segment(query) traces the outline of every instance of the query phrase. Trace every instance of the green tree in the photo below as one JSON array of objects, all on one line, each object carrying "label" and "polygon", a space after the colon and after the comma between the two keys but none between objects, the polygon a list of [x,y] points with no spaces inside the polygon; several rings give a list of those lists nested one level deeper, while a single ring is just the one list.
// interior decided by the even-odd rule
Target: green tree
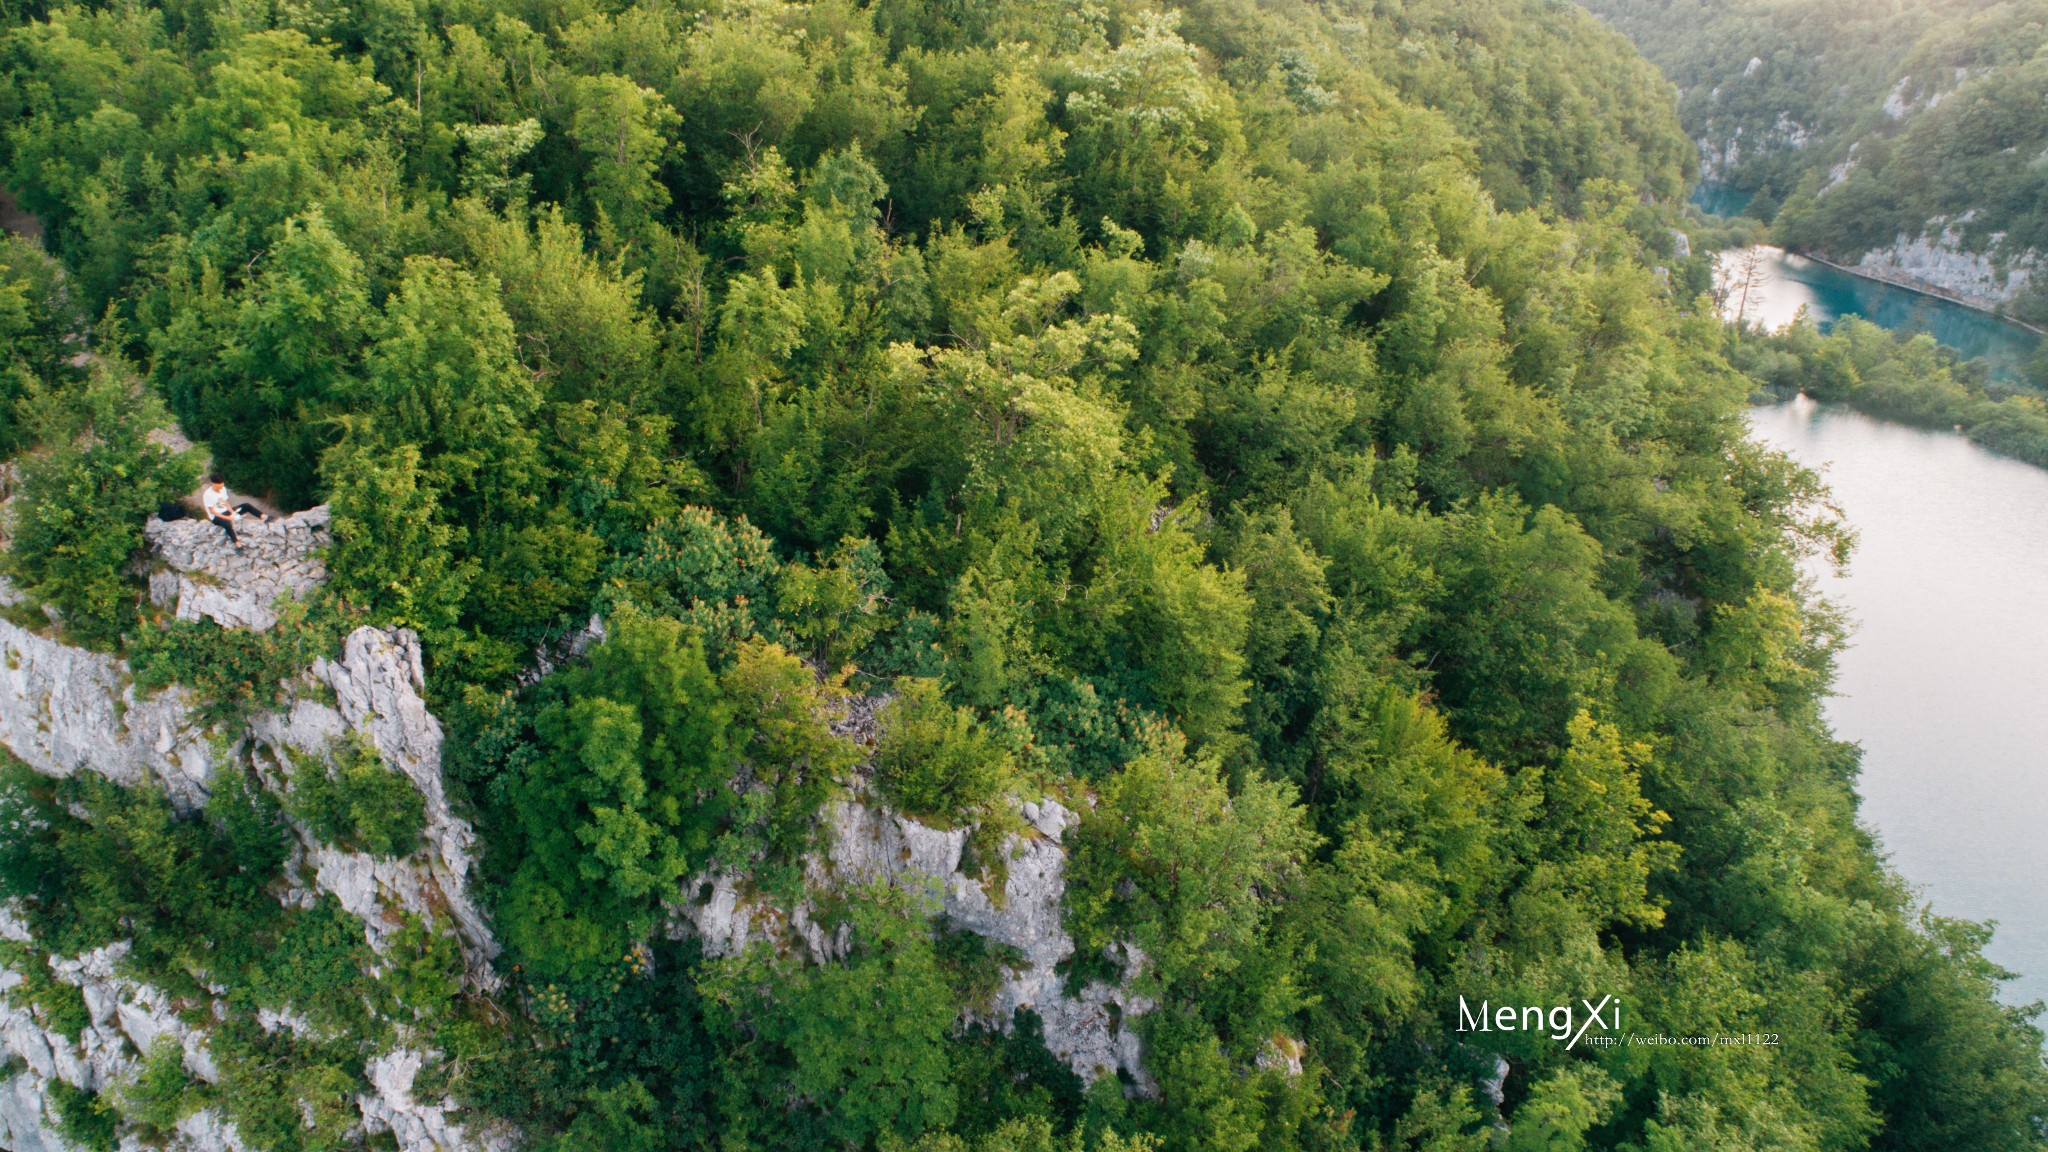
[{"label": "green tree", "polygon": [[330,586],[343,603],[367,612],[374,620],[418,628],[431,634],[452,628],[477,566],[457,559],[452,546],[458,532],[439,520],[439,502],[433,489],[422,486],[419,449],[409,444],[387,452],[368,437],[348,437],[325,453],[321,469],[329,485],[334,545],[328,558]]},{"label": "green tree", "polygon": [[173,452],[152,435],[171,424],[163,404],[113,364],[100,363],[76,386],[35,389],[18,406],[25,428],[41,446],[20,460],[20,496],[16,504],[8,564],[24,591],[60,612],[67,631],[88,643],[110,645],[135,623],[141,593],[133,572],[143,544],[143,523],[163,502],[180,497],[195,485],[198,467],[190,453]]},{"label": "green tree", "polygon": [[625,611],[610,618],[605,642],[592,650],[588,662],[551,678],[532,718],[538,749],[500,783],[504,805],[523,833],[524,849],[508,895],[507,939],[535,971],[588,976],[653,928],[662,899],[674,896],[678,880],[706,860],[736,801],[731,789],[733,708],[705,665],[701,641],[675,621]]},{"label": "green tree", "polygon": [[947,704],[936,681],[904,677],[895,683],[895,695],[877,717],[881,732],[875,755],[875,779],[885,799],[900,812],[948,826],[971,821],[986,813],[990,805],[1000,801],[1015,777],[1012,761],[1006,749],[976,722],[971,711]]},{"label": "green tree", "polygon": [[632,233],[669,203],[669,193],[654,177],[671,146],[669,142],[681,119],[660,94],[617,74],[583,78],[573,90],[575,109],[571,116],[569,134],[583,152],[588,167],[587,186],[594,208],[617,227]]},{"label": "green tree", "polygon": [[294,786],[285,809],[326,843],[386,857],[410,854],[425,826],[424,800],[410,779],[386,765],[376,750],[363,739],[338,742],[331,750],[332,766],[321,757],[294,757]]},{"label": "green tree", "polygon": [[[743,1030],[778,1050],[786,1091],[805,1108],[818,1110],[831,1140],[858,1145],[880,1138],[908,1139],[951,1123],[958,1105],[945,1042],[958,1010],[934,956],[924,901],[900,888],[862,889],[850,906],[851,946],[844,961],[812,966],[776,964],[759,952],[717,965],[706,979],[713,1026],[736,1036]],[[746,1069],[751,1076],[775,1075],[766,1069]]]}]

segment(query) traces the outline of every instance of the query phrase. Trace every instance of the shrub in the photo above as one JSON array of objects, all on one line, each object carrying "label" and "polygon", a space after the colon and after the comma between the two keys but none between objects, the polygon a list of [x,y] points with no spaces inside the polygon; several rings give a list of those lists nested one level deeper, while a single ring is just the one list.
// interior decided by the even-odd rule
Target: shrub
[{"label": "shrub", "polygon": [[92,1152],[113,1152],[118,1146],[119,1113],[98,1094],[78,1088],[62,1080],[51,1080],[49,1084],[49,1098],[58,1119],[58,1130],[69,1142]]},{"label": "shrub", "polygon": [[726,662],[740,643],[764,634],[775,635],[772,611],[783,565],[775,558],[770,541],[742,516],[730,520],[694,505],[655,522],[639,539],[636,550],[615,559],[606,573],[607,580],[624,596],[652,614],[676,617],[702,633],[707,655],[715,667]]},{"label": "shrub", "polygon": [[369,1023],[365,1010],[365,994],[372,986],[368,968],[373,958],[362,921],[342,908],[333,894],[324,894],[313,907],[294,912],[273,946],[250,970],[243,991],[257,1006],[296,1012],[321,1029],[346,1030],[357,1040]]},{"label": "shrub", "polygon": [[735,745],[755,780],[766,787],[744,796],[738,822],[762,836],[758,845],[746,836],[730,835],[713,853],[723,861],[742,860],[764,848],[769,862],[757,873],[765,890],[792,892],[801,872],[800,856],[811,847],[816,817],[860,758],[855,745],[832,732],[831,720],[845,691],[838,679],[820,682],[809,666],[777,644],[744,645],[720,683],[733,706],[736,729],[745,735]]},{"label": "shrub", "polygon": [[91,1015],[81,990],[76,986],[56,979],[45,957],[27,945],[10,941],[0,941],[0,962],[23,977],[10,997],[18,1004],[24,998],[39,1010],[41,1024],[47,1029],[75,1042],[91,1021]]},{"label": "shrub", "polygon": [[210,619],[145,622],[129,637],[128,656],[137,689],[153,693],[177,683],[194,691],[199,718],[208,723],[226,722],[281,703],[284,683],[320,657],[335,653],[343,630],[343,620],[332,601],[322,597],[317,605],[295,602],[284,607],[274,628],[261,632],[223,628]]},{"label": "shrub", "polygon": [[747,1037],[748,1058],[762,1060],[763,1081],[755,1085],[766,1107],[787,1107],[786,1101],[809,1101],[830,1108],[818,1119],[834,1140],[850,1146],[909,1139],[952,1122],[959,1104],[946,1038],[960,1011],[933,945],[926,897],[883,885],[855,892],[849,906],[852,945],[844,963],[813,966],[773,961],[764,949],[713,964],[700,981],[713,1036]]},{"label": "shrub", "polygon": [[115,1094],[122,1114],[148,1137],[162,1141],[173,1135],[177,1121],[191,1110],[193,1084],[183,1065],[183,1048],[174,1037],[163,1035],[158,1037],[132,1079],[120,1086]]},{"label": "shrub", "polygon": [[176,453],[148,439],[151,432],[169,426],[169,416],[158,399],[103,364],[86,382],[63,390],[36,388],[18,405],[24,424],[42,446],[20,460],[21,488],[8,564],[26,592],[60,611],[68,633],[85,642],[111,646],[134,623],[140,598],[134,563],[144,544],[143,524],[153,510],[196,484],[197,464],[190,453]]},{"label": "shrub", "polygon": [[18,762],[0,764],[0,897],[11,899],[41,947],[69,955],[126,938],[134,942],[128,963],[135,971],[172,991],[194,986],[193,940],[214,942],[203,964],[226,975],[259,944],[282,910],[266,889],[283,857],[267,812],[242,788],[223,789],[210,799],[204,815],[179,815],[162,789],[148,784],[126,789],[88,771],[61,780],[42,777]]},{"label": "shrub", "polygon": [[296,771],[286,810],[325,842],[379,856],[401,856],[412,851],[425,824],[423,798],[408,777],[387,767],[375,750],[360,738],[336,743],[332,768],[311,757],[292,755]]},{"label": "shrub", "polygon": [[897,696],[882,710],[880,740],[875,759],[875,779],[884,796],[898,811],[948,827],[969,821],[999,798],[1015,774],[1009,753],[977,724],[971,712],[946,703],[935,680],[904,678],[897,682]]}]

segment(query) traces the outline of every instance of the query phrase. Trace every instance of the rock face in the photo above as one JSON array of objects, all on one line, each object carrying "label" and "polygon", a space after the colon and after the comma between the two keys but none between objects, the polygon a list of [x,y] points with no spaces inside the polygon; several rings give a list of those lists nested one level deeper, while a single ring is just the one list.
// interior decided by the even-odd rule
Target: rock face
[{"label": "rock face", "polygon": [[[421,793],[426,820],[421,849],[403,858],[379,858],[322,844],[302,829],[288,872],[298,878],[284,899],[304,905],[329,892],[363,923],[372,947],[382,951],[407,914],[453,922],[473,986],[495,989],[495,941],[466,887],[475,832],[449,810],[441,773],[442,727],[426,707],[419,640],[409,631],[359,628],[346,639],[339,659],[318,661],[292,688],[293,701],[230,732],[201,725],[181,688],[141,698],[122,660],[71,647],[0,619],[0,744],[45,775],[64,777],[87,768],[127,787],[157,781],[184,812],[205,804],[213,774],[223,763],[251,763],[274,789],[289,790],[296,759],[326,756],[338,740],[362,739]],[[868,802],[857,792],[828,810],[829,844],[807,863],[807,885],[814,893],[860,883],[897,883],[932,891],[953,923],[1016,951],[1019,957],[988,1006],[988,1022],[1009,1029],[1019,1008],[1039,1014],[1048,1048],[1084,1078],[1124,1072],[1142,1093],[1156,1092],[1130,1019],[1154,1007],[1129,986],[1092,982],[1070,997],[1057,968],[1076,948],[1060,922],[1067,854],[1060,842],[1075,816],[1053,799],[1019,806],[1028,830],[1007,840],[1007,876],[995,897],[961,869],[969,829],[937,830]],[[193,1076],[217,1079],[203,1030],[186,1025],[162,992],[115,973],[125,944],[52,963],[55,978],[81,988],[94,1021],[75,1041],[45,1028],[33,1009],[4,998],[24,977],[0,968],[0,1046],[28,1068],[0,1085],[0,1147],[28,1152],[72,1152],[51,1127],[47,1086],[54,1079],[95,1091],[125,1078],[161,1036],[176,1041]],[[328,541],[324,508],[248,531],[246,551],[236,552],[217,527],[202,521],[151,522],[147,531],[165,565],[151,576],[151,596],[186,619],[210,618],[227,627],[272,628],[280,598],[303,596],[325,576],[316,551]],[[416,1101],[412,1088],[431,1053],[402,1046],[371,1059],[359,1105],[366,1133],[391,1136],[403,1152],[502,1152],[513,1136],[465,1127],[454,1101]],[[733,955],[757,940],[803,949],[815,963],[842,958],[850,941],[818,924],[809,903],[786,911],[748,900],[737,877],[707,875],[690,886],[706,895],[676,909],[712,955]],[[243,1152],[232,1124],[205,1110],[183,1120],[170,1146],[188,1152]],[[836,728],[850,738],[872,735],[875,701],[862,698]],[[604,637],[595,621],[562,654],[571,657]],[[27,939],[19,921],[0,913],[0,936]],[[1142,972],[1145,958],[1131,948],[1120,956],[1127,974]]]},{"label": "rock face", "polygon": [[64,778],[87,767],[124,786],[134,786],[153,776],[166,788],[174,803],[187,810],[204,802],[215,754],[208,740],[210,733],[193,724],[186,695],[176,687],[145,700],[137,697],[124,663],[113,657],[67,646],[0,619],[0,743],[41,774]]},{"label": "rock face", "polygon": [[[345,640],[339,659],[319,661],[294,685],[288,707],[252,718],[243,731],[202,726],[181,688],[140,698],[124,661],[69,646],[0,620],[0,743],[38,772],[62,778],[87,768],[127,787],[155,780],[183,812],[203,806],[220,763],[251,761],[275,788],[288,789],[293,767],[288,751],[320,758],[340,739],[362,739],[421,792],[426,820],[421,849],[403,858],[377,858],[319,843],[302,829],[292,868],[301,881],[284,899],[305,905],[328,891],[363,922],[371,945],[381,951],[405,913],[453,922],[473,986],[495,988],[495,942],[466,885],[475,833],[449,810],[441,775],[442,729],[423,701],[424,680],[418,638],[408,631],[359,628]],[[126,1077],[160,1036],[175,1039],[193,1076],[217,1079],[203,1031],[186,1025],[161,991],[115,973],[125,943],[77,957],[52,960],[55,978],[80,988],[93,1019],[76,1040],[45,1028],[32,1009],[4,995],[24,981],[20,973],[0,968],[0,1058],[18,1058],[28,1069],[0,1084],[0,1148],[71,1152],[51,1127],[47,1084],[57,1079],[95,1092]],[[152,595],[188,620],[207,616],[229,627],[270,628],[280,596],[303,596],[325,575],[315,550],[327,543],[324,508],[245,532],[246,551],[235,552],[217,527],[202,521],[151,522],[148,532],[166,566],[151,578]],[[422,1057],[401,1049],[378,1058],[368,1069],[373,1090],[359,1099],[366,1131],[393,1134],[402,1152],[450,1152],[507,1148],[509,1139],[466,1131],[452,1101],[418,1103],[409,1092]],[[181,1121],[170,1147],[196,1152],[242,1152],[233,1125],[204,1110]],[[0,937],[28,939],[18,919],[0,913]]]},{"label": "rock face", "polygon": [[479,1152],[507,1152],[515,1146],[511,1133],[473,1131],[450,1119],[458,1107],[452,1099],[426,1105],[413,1100],[412,1087],[426,1059],[425,1054],[401,1047],[367,1062],[366,1074],[375,1092],[358,1098],[366,1131],[372,1134],[391,1133],[401,1149],[416,1152],[475,1149]]},{"label": "rock face", "polygon": [[[181,1052],[186,1071],[203,1082],[216,1082],[220,1075],[207,1049],[204,1034],[183,1021],[162,991],[120,975],[117,969],[129,946],[123,942],[76,957],[51,961],[54,978],[79,989],[91,1019],[75,1039],[47,1028],[32,1009],[5,995],[24,982],[21,973],[0,968],[0,1052],[25,1064],[27,1069],[0,1087],[0,1146],[16,1149],[68,1150],[68,1145],[52,1130],[46,1104],[49,1081],[60,1080],[80,1089],[99,1092],[124,1080],[162,1038],[173,1042]],[[9,912],[0,909],[0,938],[26,942],[28,930]],[[199,1143],[185,1146],[221,1150],[239,1145]],[[203,1128],[209,1123],[201,1115],[187,1119]]]},{"label": "rock face", "polygon": [[[400,911],[424,917],[447,913],[462,939],[470,980],[480,988],[496,988],[496,978],[490,963],[498,951],[484,918],[469,895],[466,883],[475,836],[472,827],[450,813],[441,774],[442,728],[422,699],[424,677],[418,638],[408,630],[384,631],[363,627],[346,638],[341,661],[317,660],[307,678],[333,692],[333,706],[300,698],[287,711],[260,716],[250,723],[251,738],[260,748],[291,748],[314,757],[324,754],[334,741],[353,734],[367,739],[387,765],[406,774],[424,798],[424,850],[400,859],[379,858],[312,843],[307,852],[317,888],[334,894],[345,908],[365,921],[373,945],[380,948],[389,933],[402,926]],[[290,772],[282,758],[272,754],[270,767],[282,777]]]},{"label": "rock face", "polygon": [[329,509],[325,505],[267,523],[247,517],[237,529],[242,546],[237,550],[222,529],[206,520],[148,521],[145,536],[165,567],[150,574],[149,589],[153,603],[174,608],[180,620],[212,619],[224,627],[242,627],[265,631],[277,622],[275,606],[282,597],[301,599],[325,580],[326,568],[320,552],[331,542]]},{"label": "rock face", "polygon": [[2009,307],[2026,291],[2039,269],[2040,257],[2032,249],[2000,257],[2005,234],[1992,234],[1984,252],[1965,251],[1957,226],[1968,223],[1967,217],[1952,222],[1936,218],[1919,237],[1900,234],[1889,247],[1866,251],[1852,268],[1859,274],[1948,297],[1976,308],[1997,312]]},{"label": "rock face", "polygon": [[[1060,920],[1067,856],[1060,839],[1076,817],[1054,799],[1020,805],[1030,831],[1007,841],[1008,868],[1000,899],[992,899],[979,880],[960,869],[969,829],[935,829],[857,797],[836,802],[828,811],[829,847],[808,862],[806,885],[812,893],[875,880],[908,885],[935,893],[951,923],[1022,953],[1023,964],[1007,971],[990,1007],[991,1022],[1008,1030],[1018,1009],[1031,1009],[1043,1020],[1046,1047],[1085,1080],[1120,1071],[1130,1075],[1140,1093],[1156,1093],[1156,1086],[1142,1064],[1142,1041],[1124,1022],[1155,1006],[1128,986],[1092,981],[1076,996],[1067,995],[1057,966],[1076,951]],[[841,958],[849,943],[843,932],[829,934],[815,922],[807,904],[787,911],[747,900],[736,877],[717,873],[692,880],[687,891],[698,896],[676,910],[702,940],[707,956],[734,956],[754,942],[799,942],[814,963]],[[1143,954],[1129,948],[1123,957],[1125,973],[1135,974],[1144,966]]]}]

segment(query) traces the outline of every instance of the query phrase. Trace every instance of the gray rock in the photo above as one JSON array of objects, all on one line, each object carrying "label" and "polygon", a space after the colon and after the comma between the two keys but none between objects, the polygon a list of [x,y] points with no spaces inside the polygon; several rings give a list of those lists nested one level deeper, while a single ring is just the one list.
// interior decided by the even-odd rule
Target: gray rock
[{"label": "gray rock", "polygon": [[[37,771],[59,778],[89,769],[127,787],[155,779],[183,812],[204,804],[218,762],[248,757],[277,789],[288,788],[294,765],[285,750],[325,757],[336,740],[360,736],[396,771],[403,772],[423,796],[426,823],[421,849],[402,859],[380,859],[320,844],[302,829],[291,867],[303,884],[285,900],[303,905],[325,890],[362,921],[372,946],[382,951],[404,914],[450,918],[461,941],[471,984],[494,989],[496,942],[466,886],[475,832],[449,810],[441,774],[442,729],[423,700],[424,676],[418,640],[410,631],[359,628],[346,639],[339,660],[320,660],[294,687],[290,705],[252,718],[245,731],[225,732],[198,723],[185,690],[174,688],[140,699],[122,660],[66,645],[0,620],[0,743]],[[125,945],[53,962],[55,976],[80,987],[92,1020],[76,1041],[45,1029],[32,1010],[6,994],[23,982],[21,974],[0,969],[0,1049],[26,1062],[29,1070],[0,1085],[0,1148],[71,1152],[47,1123],[47,1084],[54,1079],[97,1091],[131,1074],[143,1054],[165,1035],[179,1042],[188,1071],[205,1081],[219,1078],[201,1030],[185,1024],[162,992],[116,973]],[[302,596],[324,577],[317,551],[327,543],[324,508],[269,525],[251,525],[247,551],[236,553],[216,526],[198,521],[152,522],[148,533],[166,567],[152,576],[152,592],[186,619],[208,616],[229,627],[270,627],[281,595]],[[360,1099],[367,1130],[393,1132],[406,1152],[492,1151],[512,1146],[508,1134],[473,1134],[452,1120],[454,1105],[411,1102],[411,1078],[389,1061],[371,1066],[374,1092]],[[246,1152],[232,1125],[208,1109],[183,1119],[169,1146],[189,1152]],[[26,926],[0,908],[0,937],[27,941]]]},{"label": "gray rock", "polygon": [[464,1149],[479,1152],[508,1152],[515,1144],[512,1132],[486,1131],[458,1122],[460,1107],[449,1098],[436,1103],[423,1103],[413,1099],[413,1084],[428,1055],[403,1047],[368,1061],[365,1071],[374,1091],[358,1098],[366,1131],[373,1134],[390,1132],[403,1152],[450,1152]]},{"label": "gray rock", "polygon": [[222,529],[206,520],[148,521],[144,531],[150,545],[165,567],[150,574],[150,599],[161,607],[174,607],[179,620],[213,619],[223,626],[265,630],[277,623],[276,606],[284,596],[302,599],[327,578],[322,554],[331,541],[329,508],[324,505],[267,523],[246,517],[237,529],[242,548],[235,549]]},{"label": "gray rock", "polygon": [[0,1083],[0,1146],[15,1152],[77,1152],[50,1126],[52,1118],[46,1113],[47,1079],[29,1070]]},{"label": "gray rock", "polygon": [[[249,727],[253,740],[315,756],[325,755],[336,739],[355,733],[367,739],[388,766],[405,774],[422,794],[425,819],[422,850],[400,859],[381,859],[308,841],[307,854],[318,888],[333,893],[345,908],[365,922],[373,946],[381,951],[389,935],[402,925],[401,911],[428,919],[444,912],[453,922],[463,945],[469,980],[479,988],[494,989],[498,982],[490,963],[499,949],[484,917],[466,888],[476,834],[469,824],[450,812],[441,775],[442,728],[423,701],[424,676],[418,639],[410,630],[384,631],[363,626],[346,638],[340,661],[317,660],[308,676],[334,693],[333,707],[300,698],[286,711],[257,718]],[[284,771],[283,756],[272,759]]]},{"label": "gray rock", "polygon": [[213,767],[212,733],[193,722],[185,692],[176,686],[147,699],[137,698],[125,663],[114,657],[66,645],[0,619],[0,743],[37,771],[58,778],[89,768],[126,787],[154,776],[166,789],[174,803],[186,810],[203,803]]},{"label": "gray rock", "polygon": [[1983,251],[1967,251],[1957,225],[1967,224],[1967,218],[1951,221],[1936,217],[1919,237],[1900,233],[1889,247],[1865,251],[1851,270],[1865,276],[1948,297],[1972,307],[1995,312],[2012,305],[2025,292],[2039,269],[2040,255],[2032,249],[2007,252],[2003,234],[1993,234]]},{"label": "gray rock", "polygon": [[[124,941],[72,958],[52,958],[50,965],[54,978],[79,988],[91,1021],[76,1040],[45,1028],[29,1008],[9,994],[23,982],[23,975],[8,968],[0,970],[0,1050],[27,1063],[31,1071],[45,1079],[61,1079],[79,1088],[97,1091],[131,1073],[141,1055],[149,1053],[160,1038],[168,1037],[179,1045],[187,1072],[211,1084],[220,1076],[208,1050],[204,1033],[183,1022],[163,991],[120,974],[118,966],[130,948]],[[9,910],[0,910],[0,934],[10,939],[27,940],[27,930]]]},{"label": "gray rock", "polygon": [[[1075,821],[1074,814],[1053,799],[1018,805],[1030,832],[1007,840],[1008,871],[998,900],[960,868],[969,829],[938,830],[864,800],[857,788],[854,797],[833,803],[825,815],[829,841],[825,852],[807,861],[806,886],[813,894],[877,881],[901,884],[932,895],[951,923],[1022,953],[1022,965],[1007,971],[983,1021],[1008,1030],[1018,1009],[1030,1009],[1043,1020],[1046,1047],[1086,1080],[1119,1070],[1131,1075],[1141,1093],[1156,1093],[1156,1085],[1143,1066],[1141,1038],[1126,1023],[1155,1006],[1132,988],[1146,961],[1136,947],[1121,946],[1125,980],[1117,986],[1093,980],[1076,996],[1067,996],[1057,966],[1072,955],[1076,945],[1061,923],[1066,853],[1059,839]],[[740,877],[712,872],[687,882],[684,901],[672,910],[701,940],[707,956],[734,956],[755,942],[802,947],[812,963],[842,959],[849,942],[843,929],[829,935],[814,921],[809,901],[786,911],[747,897]]]},{"label": "gray rock", "polygon": [[[170,1146],[173,1152],[250,1152],[232,1123],[226,1120],[214,1108],[205,1108],[182,1119],[175,1126],[176,1135]],[[129,1152],[128,1144],[124,1142],[121,1152]]]}]

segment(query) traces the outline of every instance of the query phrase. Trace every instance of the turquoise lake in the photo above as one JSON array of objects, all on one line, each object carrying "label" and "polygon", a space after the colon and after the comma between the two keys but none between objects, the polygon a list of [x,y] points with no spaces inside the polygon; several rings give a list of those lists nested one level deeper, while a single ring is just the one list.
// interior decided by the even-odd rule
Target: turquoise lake
[{"label": "turquoise lake", "polygon": [[1841,316],[1855,315],[1887,328],[1929,333],[1939,342],[1969,357],[1983,357],[1994,379],[2009,381],[2020,379],[2024,365],[2039,352],[2041,337],[2027,328],[1941,298],[1853,275],[1829,265],[1772,247],[1758,249],[1761,259],[1745,301],[1740,290],[1742,250],[1732,250],[1719,254],[1721,283],[1732,287],[1723,315],[1774,330],[1791,322],[1803,307],[1823,331]]}]

